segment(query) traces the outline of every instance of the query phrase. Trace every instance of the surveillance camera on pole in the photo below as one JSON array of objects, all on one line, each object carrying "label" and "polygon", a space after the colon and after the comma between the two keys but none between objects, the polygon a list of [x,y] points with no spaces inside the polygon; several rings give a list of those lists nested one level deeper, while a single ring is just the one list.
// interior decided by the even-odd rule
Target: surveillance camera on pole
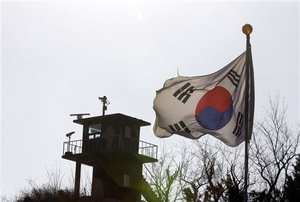
[{"label": "surveillance camera on pole", "polygon": [[102,114],[104,117],[105,113],[106,109],[107,111],[107,105],[111,104],[110,103],[107,99],[107,97],[105,96],[101,97],[97,97],[99,98],[99,101],[100,99],[103,104],[102,110]]},{"label": "surveillance camera on pole", "polygon": [[68,133],[67,132],[66,137],[71,138],[71,136],[76,132],[74,131]]},{"label": "surveillance camera on pole", "polygon": [[74,131],[67,133],[66,136],[67,137],[70,139],[68,141],[67,152],[71,152],[70,149],[71,140],[71,136],[76,132]]}]

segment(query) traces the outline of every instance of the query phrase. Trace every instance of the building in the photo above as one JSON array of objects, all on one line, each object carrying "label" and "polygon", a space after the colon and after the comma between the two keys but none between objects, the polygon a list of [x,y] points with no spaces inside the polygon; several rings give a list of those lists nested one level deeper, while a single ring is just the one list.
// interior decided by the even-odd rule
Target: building
[{"label": "building", "polygon": [[[146,142],[140,140],[140,127],[151,125],[148,122],[119,113],[114,114],[85,118],[80,117],[72,122],[83,125],[82,140],[70,140],[63,143],[63,154],[62,158],[76,162],[75,179],[75,201],[127,202],[141,202],[141,194],[149,202],[158,202],[159,200],[143,176],[143,164],[157,161],[157,145]],[[80,185],[81,165],[85,164],[93,168],[91,197],[79,197]]]}]

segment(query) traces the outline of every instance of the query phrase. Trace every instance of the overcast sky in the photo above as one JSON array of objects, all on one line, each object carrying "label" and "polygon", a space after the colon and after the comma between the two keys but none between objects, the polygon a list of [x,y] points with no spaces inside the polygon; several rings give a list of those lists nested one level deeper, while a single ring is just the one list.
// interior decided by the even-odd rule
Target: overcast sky
[{"label": "overcast sky", "polygon": [[[74,124],[69,114],[87,112],[94,116],[101,114],[101,104],[97,97],[106,95],[111,103],[108,107],[107,113],[122,113],[151,122],[156,118],[152,106],[156,90],[162,87],[164,81],[177,75],[190,76],[209,74],[216,71],[229,63],[245,50],[245,36],[241,30],[243,24],[250,23],[253,27],[251,38],[256,87],[256,98],[255,119],[260,118],[270,96],[280,95],[288,106],[288,119],[293,125],[299,121],[299,1],[251,1],[247,2],[231,1],[185,1],[181,0],[171,1],[163,0],[157,1],[133,0],[129,1],[103,0],[65,1],[2,1],[1,22],[1,148],[1,192],[6,195],[14,194],[24,187],[28,187],[27,180],[39,182],[45,181],[46,169],[56,165],[61,166],[63,172],[68,173],[74,164],[61,158],[63,141],[67,141],[65,134],[75,130],[74,140],[81,138],[81,127]],[[163,140],[156,138],[150,126],[142,130],[141,139],[154,143],[160,146],[189,140],[176,136]]]}]

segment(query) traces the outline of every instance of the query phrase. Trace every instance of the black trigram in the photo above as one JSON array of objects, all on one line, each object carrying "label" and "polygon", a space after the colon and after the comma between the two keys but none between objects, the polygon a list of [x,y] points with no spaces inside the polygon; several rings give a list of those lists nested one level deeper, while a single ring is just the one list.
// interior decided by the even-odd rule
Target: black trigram
[{"label": "black trigram", "polygon": [[235,71],[234,70],[230,70],[227,76],[228,78],[232,83],[235,87],[237,87],[240,79],[240,75]]},{"label": "black trigram", "polygon": [[244,120],[243,118],[243,114],[239,112],[238,115],[235,128],[233,132],[234,135],[238,137],[239,136],[241,135],[241,131],[243,124]]},{"label": "black trigram", "polygon": [[193,93],[194,89],[194,86],[193,86],[188,82],[185,84],[173,94],[174,98],[175,96],[176,98],[184,103],[186,103],[189,98],[190,98],[192,93]]},{"label": "black trigram", "polygon": [[170,131],[176,132],[180,131],[184,131],[189,134],[191,133],[189,132],[191,132],[183,121],[178,122],[180,123],[176,123],[172,125],[167,126],[172,130]]}]

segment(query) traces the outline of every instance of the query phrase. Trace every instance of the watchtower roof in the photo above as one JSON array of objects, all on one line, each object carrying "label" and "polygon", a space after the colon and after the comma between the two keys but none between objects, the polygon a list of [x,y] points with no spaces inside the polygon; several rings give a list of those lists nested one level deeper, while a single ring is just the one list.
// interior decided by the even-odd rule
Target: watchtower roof
[{"label": "watchtower roof", "polygon": [[75,123],[83,125],[87,124],[102,123],[122,123],[126,122],[139,125],[140,126],[146,126],[151,125],[150,123],[143,120],[139,119],[129,116],[119,113],[115,113],[117,114],[107,114],[109,115],[91,117],[79,119],[72,121]]}]

